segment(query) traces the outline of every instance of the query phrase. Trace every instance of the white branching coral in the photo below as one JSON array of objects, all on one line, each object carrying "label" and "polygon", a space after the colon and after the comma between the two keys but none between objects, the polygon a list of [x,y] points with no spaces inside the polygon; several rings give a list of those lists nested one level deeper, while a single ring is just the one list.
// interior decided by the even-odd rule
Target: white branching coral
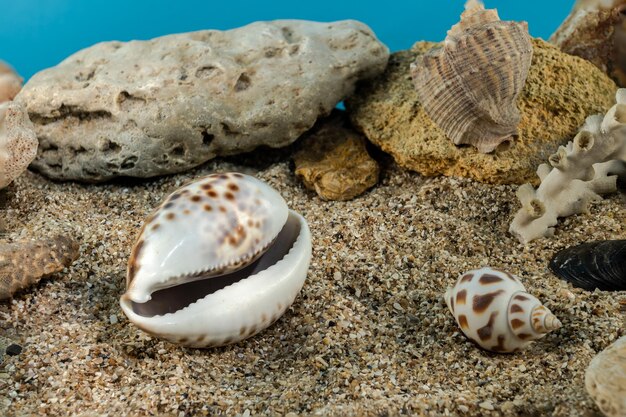
[{"label": "white branching coral", "polygon": [[541,164],[536,172],[542,182],[536,190],[528,183],[518,189],[517,195],[522,205],[508,229],[524,244],[538,238],[552,236],[558,218],[586,212],[591,201],[601,199],[600,195],[617,191],[617,176],[626,174],[626,89],[619,89],[616,95],[616,104],[604,115],[596,115],[588,117],[576,137],[565,146],[561,146],[549,159],[549,164]]},{"label": "white branching coral", "polygon": [[29,119],[25,110],[20,104],[11,101],[0,104],[0,189],[4,188],[8,185],[24,171],[36,156],[38,142],[33,125]]}]

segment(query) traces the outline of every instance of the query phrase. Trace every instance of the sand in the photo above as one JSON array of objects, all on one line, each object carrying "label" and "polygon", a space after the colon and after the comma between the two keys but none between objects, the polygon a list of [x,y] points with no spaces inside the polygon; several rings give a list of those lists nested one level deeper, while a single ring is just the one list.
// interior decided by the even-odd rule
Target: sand
[{"label": "sand", "polygon": [[[324,202],[295,179],[287,151],[264,151],[237,158],[213,161],[185,174],[144,181],[120,181],[106,185],[57,184],[29,171],[8,189],[4,216],[7,241],[67,232],[81,239],[81,256],[70,268],[0,304],[0,335],[24,347],[20,355],[4,357],[0,367],[0,415],[102,416],[303,415],[455,415],[592,416],[600,413],[584,390],[584,372],[592,357],[626,332],[619,302],[626,303],[626,293],[585,292],[555,278],[546,267],[556,250],[589,239],[626,238],[626,206],[617,194],[593,205],[589,213],[562,220],[555,238],[521,246],[506,230],[518,206],[512,186],[489,186],[465,179],[427,178],[401,169],[384,157],[381,183],[361,197],[349,202]],[[281,319],[261,334],[232,346],[208,350],[184,349],[149,336],[130,324],[119,308],[118,297],[124,292],[125,268],[131,247],[145,217],[164,196],[189,179],[214,172],[233,170],[253,174],[277,188],[291,207],[307,217],[313,236],[313,258],[306,284],[293,305]],[[510,356],[480,351],[461,334],[442,300],[442,292],[464,271],[486,265],[503,268],[519,276],[528,289],[563,321],[563,328],[534,343],[530,349]]]}]

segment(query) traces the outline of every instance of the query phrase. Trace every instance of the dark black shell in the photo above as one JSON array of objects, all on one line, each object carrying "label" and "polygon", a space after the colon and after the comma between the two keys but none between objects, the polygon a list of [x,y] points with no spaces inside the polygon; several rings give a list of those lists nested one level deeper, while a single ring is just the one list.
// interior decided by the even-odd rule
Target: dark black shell
[{"label": "dark black shell", "polygon": [[610,291],[621,291],[626,290],[626,240],[609,240],[603,241],[590,242],[567,248],[557,253],[552,259],[549,266],[554,274],[580,288],[591,291],[595,289]]}]

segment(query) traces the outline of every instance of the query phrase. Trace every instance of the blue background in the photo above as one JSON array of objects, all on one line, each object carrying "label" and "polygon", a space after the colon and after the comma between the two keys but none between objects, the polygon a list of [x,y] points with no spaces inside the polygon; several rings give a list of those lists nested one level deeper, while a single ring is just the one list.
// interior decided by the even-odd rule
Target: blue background
[{"label": "blue background", "polygon": [[[450,26],[457,22],[465,0],[361,1],[315,0],[310,2],[294,0],[267,1],[151,0],[1,0],[0,5],[0,59],[7,61],[26,79],[41,69],[55,65],[73,52],[101,41],[116,40],[147,39],[166,34],[204,29],[228,29],[244,25],[253,21],[292,18],[326,21],[353,18],[368,24],[382,41],[393,51],[410,47],[417,40],[442,41]],[[497,8],[502,20],[524,20],[528,22],[530,32],[533,36],[547,39],[567,15],[573,4],[573,0],[485,0],[488,8]]]}]

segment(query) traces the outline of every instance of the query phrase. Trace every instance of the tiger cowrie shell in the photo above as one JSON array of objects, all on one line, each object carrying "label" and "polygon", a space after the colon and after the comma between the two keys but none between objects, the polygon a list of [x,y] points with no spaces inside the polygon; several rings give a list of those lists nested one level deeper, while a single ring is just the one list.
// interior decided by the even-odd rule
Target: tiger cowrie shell
[{"label": "tiger cowrie shell", "polygon": [[187,184],[174,192],[148,217],[131,252],[127,273],[127,290],[120,300],[123,311],[135,325],[147,332],[171,342],[193,347],[218,346],[237,342],[261,331],[282,315],[292,303],[305,281],[311,255],[311,238],[307,223],[302,216],[288,209],[284,200],[273,188],[253,177],[237,173],[210,175]]}]

